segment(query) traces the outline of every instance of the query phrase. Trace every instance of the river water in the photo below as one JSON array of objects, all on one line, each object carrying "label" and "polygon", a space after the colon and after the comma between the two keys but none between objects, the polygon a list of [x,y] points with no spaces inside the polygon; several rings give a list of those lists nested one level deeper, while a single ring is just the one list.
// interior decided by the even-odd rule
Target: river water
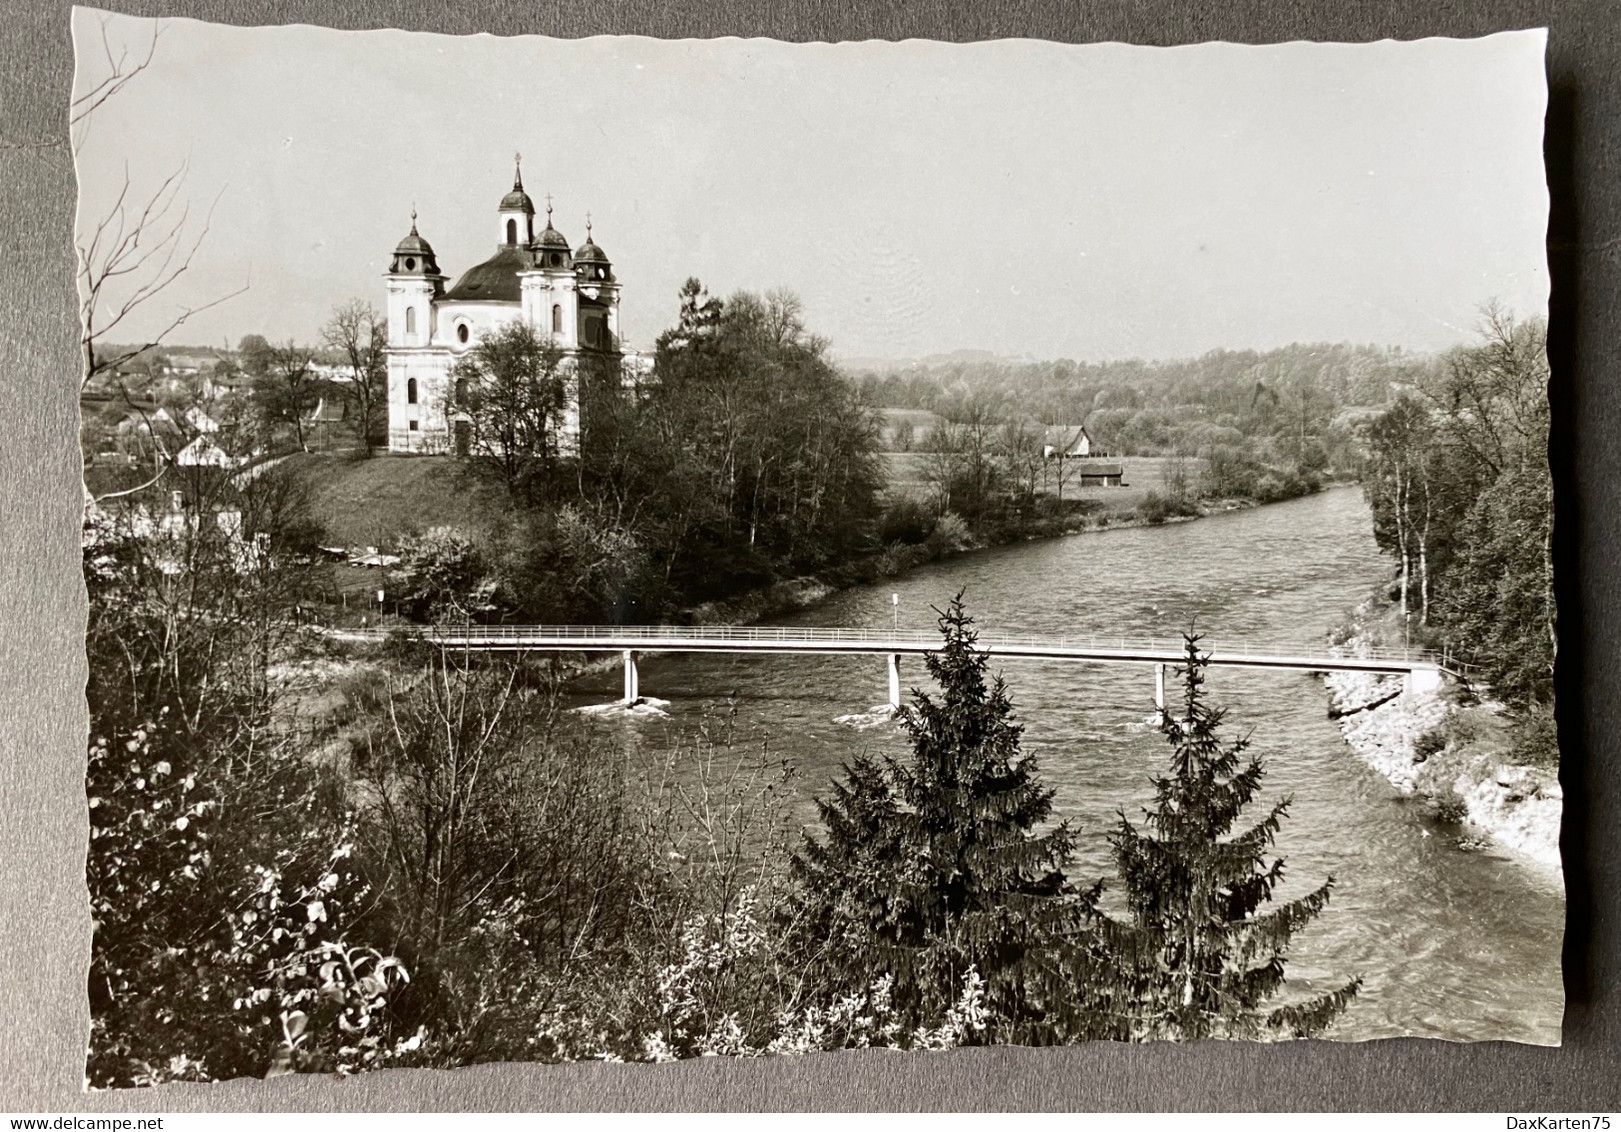
[{"label": "river water", "polygon": [[[1305,674],[1213,669],[1207,675],[1212,701],[1227,708],[1227,736],[1248,735],[1268,768],[1262,794],[1245,814],[1258,820],[1275,797],[1293,796],[1276,848],[1288,864],[1285,900],[1334,875],[1337,882],[1326,912],[1296,936],[1287,967],[1289,998],[1330,988],[1360,974],[1364,989],[1329,1036],[1346,1040],[1401,1036],[1558,1042],[1563,1006],[1560,953],[1565,908],[1560,885],[1494,850],[1467,851],[1351,752],[1327,714],[1322,682]],[[1191,624],[1218,647],[1243,640],[1321,648],[1327,631],[1388,575],[1359,490],[1345,487],[1287,503],[1165,526],[1103,531],[962,555],[877,586],[853,588],[776,623],[879,628],[892,624],[897,593],[902,628],[932,628],[937,607],[962,588],[968,610],[984,632],[1174,638]],[[893,724],[860,727],[834,721],[884,702],[887,682],[882,657],[730,657],[666,655],[642,659],[641,692],[669,701],[669,718],[613,721],[635,745],[663,746],[717,713],[733,714],[738,738],[763,742],[796,767],[796,818],[814,823],[813,800],[857,751],[903,755],[907,745]],[[1151,668],[1008,659],[1001,668],[1044,780],[1056,790],[1056,817],[1068,818],[1081,835],[1075,881],[1113,875],[1106,837],[1122,808],[1132,815],[1153,797],[1149,777],[1164,765],[1167,742],[1144,722],[1154,709]],[[582,681],[574,693],[581,703],[617,695],[617,675]],[[927,683],[920,658],[902,658],[904,687]]]}]

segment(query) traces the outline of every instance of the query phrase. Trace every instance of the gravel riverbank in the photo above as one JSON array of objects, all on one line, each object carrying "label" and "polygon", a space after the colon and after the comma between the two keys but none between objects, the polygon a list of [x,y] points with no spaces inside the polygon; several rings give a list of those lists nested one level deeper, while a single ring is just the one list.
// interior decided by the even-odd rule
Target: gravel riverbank
[{"label": "gravel riverbank", "polygon": [[[1387,778],[1401,793],[1429,799],[1438,818],[1459,823],[1459,845],[1478,849],[1488,840],[1540,871],[1562,880],[1559,842],[1563,797],[1556,769],[1518,764],[1507,757],[1499,735],[1506,727],[1492,704],[1463,708],[1443,693],[1423,694],[1402,693],[1387,699],[1401,687],[1401,678],[1361,673],[1329,673],[1323,677],[1347,743],[1357,755]],[[1358,655],[1370,647],[1366,630],[1359,624],[1351,637],[1330,651],[1340,655]]]}]

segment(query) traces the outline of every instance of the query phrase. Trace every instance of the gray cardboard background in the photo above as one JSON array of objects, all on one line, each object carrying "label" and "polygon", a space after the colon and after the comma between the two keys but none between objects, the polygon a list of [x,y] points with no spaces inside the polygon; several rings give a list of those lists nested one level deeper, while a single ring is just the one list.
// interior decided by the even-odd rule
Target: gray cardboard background
[{"label": "gray cardboard background", "polygon": [[1621,12],[1615,4],[1482,0],[1430,5],[1369,0],[1213,3],[1196,0],[826,3],[821,0],[719,0],[690,4],[559,0],[543,5],[423,2],[108,1],[101,6],[143,15],[179,15],[237,24],[294,23],[506,34],[760,35],[793,40],[1026,37],[1165,44],[1217,39],[1256,42],[1469,36],[1518,27],[1549,26],[1553,402],[1561,636],[1559,697],[1567,805],[1564,848],[1570,896],[1565,1045],[1561,1049],[1407,1040],[1350,1045],[1090,1047],[1035,1051],[992,1049],[917,1056],[863,1052],[764,1062],[701,1061],[670,1066],[491,1066],[446,1073],[382,1073],[348,1080],[290,1079],[85,1095],[80,1092],[87,1014],[82,987],[89,938],[83,886],[84,603],[77,550],[81,487],[76,428],[72,230],[74,181],[64,122],[72,69],[68,4],[0,0],[0,602],[0,1110],[419,1109],[1347,1109],[1560,1111],[1621,1109],[1621,934],[1617,781],[1621,766],[1615,564],[1621,557],[1616,491],[1621,487],[1621,389],[1609,377],[1621,348],[1616,306],[1621,227]]}]

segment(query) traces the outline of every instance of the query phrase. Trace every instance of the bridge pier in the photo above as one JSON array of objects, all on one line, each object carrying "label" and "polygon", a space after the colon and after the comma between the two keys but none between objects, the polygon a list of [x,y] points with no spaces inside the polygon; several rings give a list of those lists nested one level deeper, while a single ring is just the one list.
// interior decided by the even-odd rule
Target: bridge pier
[{"label": "bridge pier", "polygon": [[1404,691],[1408,696],[1427,695],[1436,693],[1442,688],[1443,676],[1440,668],[1416,668],[1408,671],[1404,679]]},{"label": "bridge pier", "polygon": [[622,655],[624,667],[624,692],[623,701],[626,706],[631,706],[637,703],[640,698],[639,687],[638,653],[632,650],[624,650]]},{"label": "bridge pier", "polygon": [[1165,683],[1166,677],[1166,664],[1157,662],[1154,666],[1155,674],[1155,703],[1157,711],[1163,712],[1166,705]]},{"label": "bridge pier", "polygon": [[888,683],[888,702],[892,711],[898,711],[901,705],[901,694],[899,668],[899,655],[891,652],[887,659]]}]

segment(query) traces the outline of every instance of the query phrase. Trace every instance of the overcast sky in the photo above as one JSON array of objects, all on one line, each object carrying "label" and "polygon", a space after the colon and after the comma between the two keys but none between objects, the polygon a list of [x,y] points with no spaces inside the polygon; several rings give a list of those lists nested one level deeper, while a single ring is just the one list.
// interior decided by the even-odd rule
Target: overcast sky
[{"label": "overcast sky", "polygon": [[[1515,32],[1480,40],[1159,48],[1010,41],[962,45],[921,42],[799,45],[756,40],[505,39],[291,27],[249,29],[167,20],[150,66],[93,115],[78,153],[81,222],[104,213],[126,169],[137,192],[189,161],[185,190],[196,214],[217,199],[211,229],[183,283],[155,301],[122,339],[150,332],[176,309],[252,283],[247,294],[194,318],[173,337],[182,343],[234,343],[246,333],[310,341],[334,304],[356,296],[382,303],[389,253],[409,229],[411,209],[452,279],[495,250],[497,205],[521,150],[525,185],[539,206],[552,193],[558,229],[578,245],[587,210],[624,286],[623,332],[643,349],[674,319],[680,283],[695,274],[715,293],[786,286],[803,296],[809,323],[843,356],[902,357],[972,348],[1039,358],[1179,357],[1211,349],[1347,340],[1435,350],[1470,337],[1480,304],[1495,297],[1525,316],[1546,308],[1543,33]],[[114,48],[145,54],[152,22],[76,9],[79,90],[105,75],[101,21]]]}]

